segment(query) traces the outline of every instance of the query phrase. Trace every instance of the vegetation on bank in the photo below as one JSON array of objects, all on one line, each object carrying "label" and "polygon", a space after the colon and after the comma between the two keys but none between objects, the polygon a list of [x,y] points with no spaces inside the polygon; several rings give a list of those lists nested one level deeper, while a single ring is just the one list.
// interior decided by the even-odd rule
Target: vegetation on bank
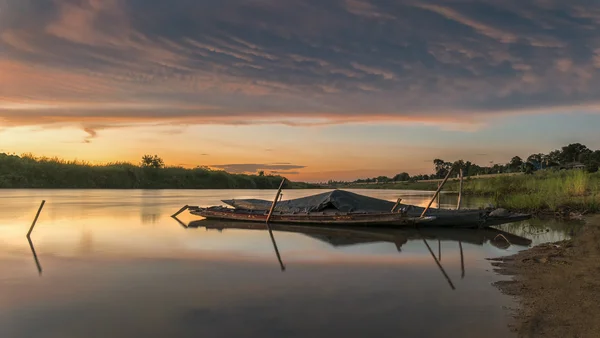
[{"label": "vegetation on bank", "polygon": [[[16,156],[0,153],[0,188],[61,188],[92,189],[96,188],[105,189],[176,189],[180,188],[191,189],[277,189],[283,177],[271,175],[258,175],[232,174],[203,167],[188,169],[180,167],[166,167],[161,159],[157,156],[144,156],[140,165],[136,165],[128,163],[113,163],[102,165],[93,165],[84,162],[66,161],[55,158],[37,158],[31,155]],[[292,182],[286,180],[285,188],[313,188],[314,186],[306,183]]]},{"label": "vegetation on bank", "polygon": [[[466,179],[463,188],[463,194],[470,195],[490,196],[496,206],[514,210],[525,210],[535,212],[549,211],[553,212],[575,210],[582,212],[600,212],[600,173],[590,173],[582,169],[549,171],[539,171],[532,175],[502,176],[484,179]],[[451,182],[448,188],[456,191],[458,187],[458,182]]]},{"label": "vegetation on bank", "polygon": [[[406,182],[418,182],[439,179],[443,179],[447,174],[450,168],[459,166],[463,169],[464,177],[472,177],[482,175],[518,173],[531,174],[539,170],[558,170],[563,169],[582,168],[592,173],[599,171],[600,161],[600,150],[592,150],[580,143],[573,143],[552,151],[547,154],[539,153],[530,155],[524,161],[520,156],[515,156],[508,162],[504,164],[498,163],[488,166],[480,166],[467,160],[459,160],[454,162],[450,162],[439,159],[433,160],[434,174],[422,174],[410,176],[407,172],[400,173],[391,178],[386,176],[381,176],[370,178],[360,179],[350,182],[335,181],[331,180],[327,184],[337,186],[350,186],[354,184],[367,184],[372,183],[388,185]],[[422,190],[418,188],[424,185],[417,185],[416,189]]]}]

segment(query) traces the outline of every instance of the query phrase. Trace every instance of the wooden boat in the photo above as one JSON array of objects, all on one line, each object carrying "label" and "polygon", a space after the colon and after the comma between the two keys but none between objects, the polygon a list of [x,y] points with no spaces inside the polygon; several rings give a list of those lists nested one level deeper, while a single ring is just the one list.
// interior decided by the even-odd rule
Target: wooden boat
[{"label": "wooden boat", "polygon": [[[433,221],[436,217],[409,217],[402,213],[382,212],[342,212],[334,210],[326,210],[322,211],[292,212],[275,211],[271,216],[270,223],[291,224],[334,225],[349,225],[394,227],[412,225],[425,223]],[[237,209],[218,206],[204,208],[200,207],[188,207],[191,214],[203,217],[210,220],[227,220],[266,223],[269,211],[263,210],[255,210]]]},{"label": "wooden boat", "polygon": [[299,224],[348,225],[397,227],[411,225],[423,225],[429,227],[478,228],[520,221],[528,219],[532,216],[525,214],[511,213],[501,209],[456,210],[430,209],[388,201],[341,190],[334,190],[328,192],[291,200],[277,201],[279,190],[275,202],[256,199],[225,200],[221,201],[230,207],[219,206],[205,207],[194,207],[184,206],[176,215],[188,208],[193,215],[216,220],[231,220],[255,222],[265,222],[269,219],[270,223]]},{"label": "wooden boat", "polygon": [[[372,214],[389,213],[392,208],[410,219],[417,219],[425,212],[425,208],[417,206],[393,202],[357,194],[342,190],[334,190],[325,193],[289,200],[278,202],[274,210],[286,213],[295,212],[306,212],[328,210],[334,210],[348,212],[364,212]],[[426,215],[433,218],[425,222],[427,227],[479,228],[526,220],[532,217],[528,214],[512,213],[499,209],[492,208],[467,210],[430,209],[426,210]],[[252,210],[262,212],[268,211],[273,202],[257,199],[232,199],[221,201],[239,210]]]}]

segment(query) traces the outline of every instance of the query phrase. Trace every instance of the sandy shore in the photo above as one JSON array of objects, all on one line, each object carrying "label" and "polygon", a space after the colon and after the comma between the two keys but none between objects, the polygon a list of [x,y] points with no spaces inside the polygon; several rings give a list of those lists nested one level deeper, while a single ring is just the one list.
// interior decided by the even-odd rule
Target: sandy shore
[{"label": "sandy shore", "polygon": [[513,276],[513,280],[495,283],[503,293],[517,297],[520,305],[515,311],[511,328],[521,337],[600,337],[600,216],[597,215],[586,219],[586,223],[573,239],[551,244],[544,244],[508,257],[492,260],[497,272]]}]

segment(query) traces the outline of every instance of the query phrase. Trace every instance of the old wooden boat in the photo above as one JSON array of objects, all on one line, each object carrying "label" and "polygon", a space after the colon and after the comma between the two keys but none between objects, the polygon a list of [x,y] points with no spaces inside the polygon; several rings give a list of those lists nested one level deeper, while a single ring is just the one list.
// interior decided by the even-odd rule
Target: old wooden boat
[{"label": "old wooden boat", "polygon": [[[271,214],[270,223],[278,224],[300,224],[323,225],[345,225],[395,227],[425,223],[433,221],[436,217],[410,217],[403,213],[393,212],[368,212],[362,211],[346,212],[331,208],[327,208],[319,211],[275,211]],[[237,208],[231,208],[219,206],[211,207],[188,207],[191,214],[203,217],[210,220],[226,220],[265,223],[269,214],[268,210],[253,210]]]},{"label": "old wooden boat", "polygon": [[[362,212],[372,214],[390,213],[392,209],[410,219],[417,219],[423,214],[425,208],[417,206],[393,202],[362,195],[342,190],[334,190],[332,191],[296,199],[281,201],[277,203],[275,210],[286,213],[297,212],[305,212],[329,210],[334,210],[346,212]],[[477,228],[521,221],[531,218],[530,214],[512,213],[502,209],[487,208],[485,209],[463,210],[427,209],[426,215],[429,219],[424,224],[433,227],[454,227]],[[259,212],[266,212],[272,205],[271,201],[256,199],[232,199],[221,202],[240,210],[251,210]]]}]

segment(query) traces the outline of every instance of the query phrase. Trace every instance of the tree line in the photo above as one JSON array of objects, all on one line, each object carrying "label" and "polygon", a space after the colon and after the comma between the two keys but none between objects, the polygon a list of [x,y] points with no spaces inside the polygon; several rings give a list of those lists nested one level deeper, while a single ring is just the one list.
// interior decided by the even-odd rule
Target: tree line
[{"label": "tree line", "polygon": [[[139,164],[123,163],[113,163],[102,165],[93,165],[84,162],[66,161],[55,158],[37,158],[31,155],[25,155],[19,156],[0,153],[0,188],[73,188],[132,189],[175,189],[179,188],[194,189],[274,189],[278,187],[283,177],[274,175],[259,175],[233,174],[218,170],[212,170],[206,167],[198,167],[191,169],[179,167],[167,167],[162,159],[155,155],[144,155]],[[310,185],[286,180],[285,188],[310,188]]]},{"label": "tree line", "polygon": [[[600,150],[592,150],[580,143],[574,143],[552,151],[547,154],[541,153],[531,154],[525,160],[518,156],[514,156],[510,161],[504,164],[494,164],[490,166],[480,166],[470,161],[458,160],[453,162],[445,161],[441,159],[434,159],[433,164],[434,174],[422,174],[411,176],[406,172],[400,173],[392,177],[382,176],[356,180],[350,183],[379,183],[413,181],[436,179],[440,179],[444,178],[452,167],[463,169],[463,173],[465,177],[481,175],[522,172],[530,174],[538,170],[553,169],[569,169],[575,167],[582,167],[589,172],[597,172],[600,165]],[[328,183],[348,183],[331,181]]]}]

